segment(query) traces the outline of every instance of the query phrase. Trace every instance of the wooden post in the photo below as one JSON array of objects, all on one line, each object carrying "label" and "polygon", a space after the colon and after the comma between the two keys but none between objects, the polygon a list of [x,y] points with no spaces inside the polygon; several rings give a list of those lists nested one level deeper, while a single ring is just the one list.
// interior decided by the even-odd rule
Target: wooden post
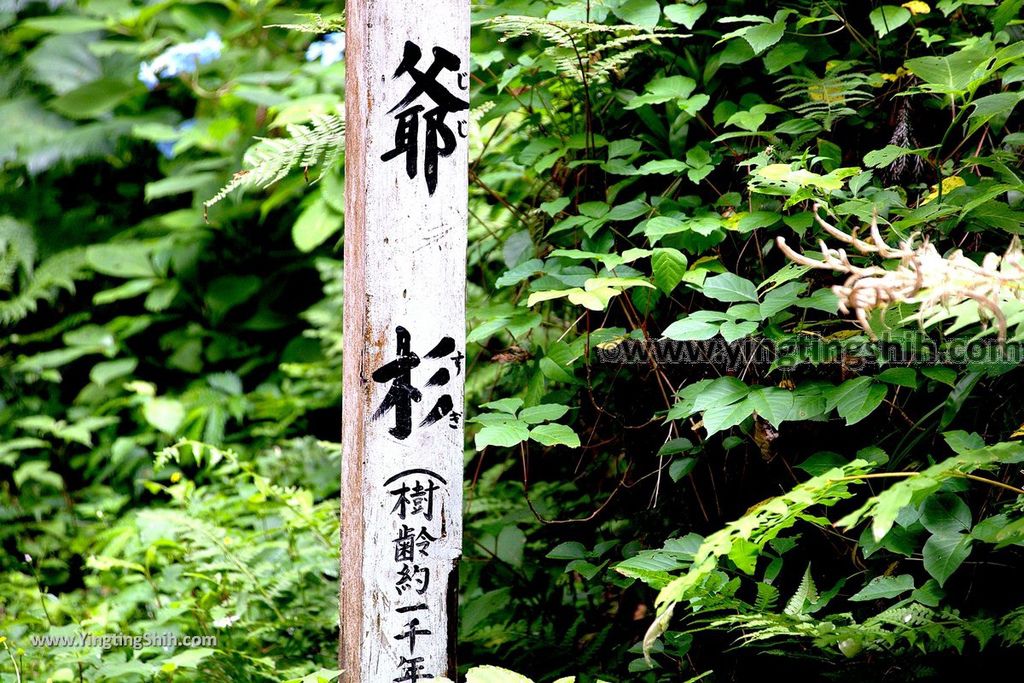
[{"label": "wooden post", "polygon": [[346,80],[346,186],[343,423],[340,665],[345,683],[413,683],[443,676],[454,678],[458,564],[462,543],[463,406],[465,365],[465,264],[467,217],[469,61],[469,0],[414,2],[394,0],[351,0],[347,5]]}]

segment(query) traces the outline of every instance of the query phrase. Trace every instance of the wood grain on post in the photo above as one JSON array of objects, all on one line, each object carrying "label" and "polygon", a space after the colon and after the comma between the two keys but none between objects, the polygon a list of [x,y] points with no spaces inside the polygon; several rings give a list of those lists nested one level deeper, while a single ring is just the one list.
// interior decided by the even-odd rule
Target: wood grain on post
[{"label": "wood grain on post", "polygon": [[346,80],[346,187],[343,422],[340,666],[344,683],[406,683],[454,675],[458,563],[462,545],[463,394],[465,367],[465,252],[466,248],[469,70],[469,1],[443,0],[427,3],[386,0],[358,0],[347,3]]}]

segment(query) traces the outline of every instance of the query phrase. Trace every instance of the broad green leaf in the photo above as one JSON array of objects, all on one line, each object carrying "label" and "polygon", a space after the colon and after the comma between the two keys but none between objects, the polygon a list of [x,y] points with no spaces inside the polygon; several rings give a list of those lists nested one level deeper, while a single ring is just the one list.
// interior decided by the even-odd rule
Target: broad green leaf
[{"label": "broad green leaf", "polygon": [[921,373],[930,379],[934,380],[947,385],[951,387],[955,386],[956,382],[957,372],[950,368],[939,366],[927,366],[920,369]]},{"label": "broad green leaf", "polygon": [[758,328],[758,323],[753,321],[726,321],[720,325],[719,332],[725,341],[729,343],[742,339],[756,332]]},{"label": "broad green leaf", "polygon": [[915,589],[914,577],[908,574],[903,574],[896,576],[877,576],[870,580],[866,586],[848,599],[853,602],[893,598]]},{"label": "broad green leaf", "polygon": [[156,181],[146,183],[144,190],[144,197],[147,202],[162,198],[175,196],[185,193],[198,191],[215,186],[220,181],[220,176],[213,172],[200,172],[181,175],[172,175]]},{"label": "broad green leaf", "polygon": [[758,24],[743,30],[741,36],[750,46],[756,55],[763,52],[780,41],[785,31],[785,22],[782,21],[765,24]]},{"label": "broad green leaf", "polygon": [[512,398],[505,398],[482,404],[481,407],[490,410],[497,411],[513,415],[523,406],[523,399],[516,397]]},{"label": "broad green leaf", "polygon": [[292,234],[293,242],[300,251],[305,252],[311,251],[324,242],[341,229],[343,220],[342,216],[333,211],[322,198],[318,198],[303,211],[296,220],[292,228]]},{"label": "broad green leaf", "polygon": [[577,541],[570,541],[561,543],[548,552],[545,557],[558,560],[570,560],[583,559],[587,557],[587,552],[585,546]]},{"label": "broad green leaf", "polygon": [[807,53],[807,47],[799,43],[793,42],[783,42],[775,47],[765,55],[764,60],[766,69],[769,74],[773,74],[778,72],[788,66],[802,61]]},{"label": "broad green leaf", "polygon": [[733,322],[746,320],[751,321],[758,321],[762,319],[761,306],[755,303],[738,303],[728,308],[725,313]]},{"label": "broad green leaf", "polygon": [[697,459],[692,457],[682,457],[673,460],[669,468],[669,475],[672,480],[677,482],[692,472],[697,463]]},{"label": "broad green leaf", "polygon": [[644,229],[644,234],[653,244],[662,237],[681,232],[687,229],[685,224],[681,219],[667,216],[657,216],[648,220]]},{"label": "broad green leaf", "polygon": [[970,531],[972,524],[972,516],[970,508],[956,495],[939,493],[928,497],[922,507],[920,520],[926,529],[935,535],[950,536]]},{"label": "broad green leaf", "polygon": [[547,421],[556,420],[560,418],[568,412],[569,408],[568,406],[557,404],[542,404],[525,408],[517,415],[519,419],[528,424],[536,424]]},{"label": "broad green leaf", "polygon": [[628,23],[648,28],[652,28],[657,25],[661,15],[661,8],[657,0],[628,0],[617,7],[613,7],[612,11],[618,17]]},{"label": "broad green leaf", "polygon": [[51,101],[50,106],[56,111],[69,118],[80,119],[94,118],[110,112],[119,104],[140,91],[141,88],[113,79],[103,78],[78,87]]},{"label": "broad green leaf", "polygon": [[969,125],[965,135],[969,137],[985,125],[990,125],[996,128],[1001,127],[1016,107],[1024,98],[1024,92],[1003,92],[982,97],[971,102],[972,111],[969,117]]},{"label": "broad green leaf", "polygon": [[871,168],[878,168],[890,166],[896,160],[900,158],[915,153],[911,149],[892,144],[888,144],[880,149],[871,151],[864,155],[863,160],[864,165]]},{"label": "broad green leaf", "polygon": [[735,302],[748,301],[757,303],[758,299],[755,285],[749,280],[730,273],[725,273],[706,279],[702,291],[705,296],[722,302]]},{"label": "broad green leaf", "polygon": [[651,257],[652,272],[655,285],[665,294],[670,294],[682,280],[686,272],[687,266],[687,260],[684,254],[675,248],[655,248]]},{"label": "broad green leaf", "polygon": [[840,416],[846,419],[847,426],[853,424],[865,418],[884,400],[887,390],[885,386],[875,383],[871,377],[858,377],[823,392],[827,402],[827,411],[835,408]]},{"label": "broad green leaf", "polygon": [[513,524],[503,527],[496,540],[495,547],[495,555],[501,560],[514,567],[521,567],[523,559],[523,550],[527,539],[523,531]]},{"label": "broad green leaf", "polygon": [[530,437],[530,431],[526,424],[517,420],[512,420],[501,424],[485,425],[475,436],[474,441],[476,450],[480,451],[488,446],[511,447],[516,446]]},{"label": "broad green leaf", "polygon": [[172,398],[160,397],[155,397],[146,402],[143,407],[143,413],[147,422],[160,431],[172,436],[178,436],[178,431],[185,419],[185,409],[181,402]]},{"label": "broad green leaf", "polygon": [[687,30],[692,29],[696,22],[707,10],[707,5],[703,2],[695,4],[678,3],[666,6],[663,10],[665,17],[670,21],[674,23],[683,25]]},{"label": "broad green leaf", "polygon": [[796,282],[788,282],[767,292],[764,296],[759,308],[761,318],[767,319],[797,303],[800,295],[806,290],[807,284]]},{"label": "broad green leaf", "polygon": [[651,175],[655,174],[676,175],[688,170],[688,166],[685,162],[673,159],[664,159],[645,162],[636,172],[637,175]]},{"label": "broad green leaf", "polygon": [[869,19],[878,36],[882,37],[902,26],[911,20],[911,13],[903,7],[891,5],[884,5],[871,11],[869,15]]},{"label": "broad green leaf", "polygon": [[696,397],[693,404],[695,411],[702,411],[717,406],[729,405],[747,396],[751,390],[745,383],[735,377],[726,376],[710,381]]},{"label": "broad green leaf", "polygon": [[496,280],[495,285],[496,288],[508,287],[520,283],[536,273],[542,271],[544,267],[544,262],[539,259],[530,259],[508,270]]},{"label": "broad green leaf", "polygon": [[702,311],[676,321],[668,326],[663,332],[663,336],[669,339],[680,341],[703,340],[710,339],[718,334],[721,324],[727,320],[726,316],[713,312],[706,312]]},{"label": "broad green leaf", "polygon": [[81,33],[102,30],[106,27],[106,22],[102,20],[84,16],[68,15],[58,15],[56,16],[43,16],[27,19],[20,23],[22,27],[30,28],[47,33],[62,34]]},{"label": "broad green leaf", "polygon": [[[759,130],[761,125],[765,122],[769,114],[776,113],[783,111],[780,107],[768,104],[758,104],[745,111],[738,111],[731,115],[725,122],[725,126],[735,126],[749,132],[755,132]],[[788,165],[782,164],[788,168]]]},{"label": "broad green leaf", "polygon": [[949,94],[963,94],[970,84],[983,73],[982,69],[991,57],[991,44],[964,48],[952,55],[937,57],[923,57],[907,60],[905,64],[906,68],[925,82],[925,89],[933,92]]},{"label": "broad green leaf", "polygon": [[693,448],[693,443],[688,439],[683,437],[679,437],[670,440],[661,446],[657,454],[658,456],[673,455],[685,452]]},{"label": "broad green leaf", "polygon": [[575,448],[580,446],[580,440],[577,434],[569,427],[565,425],[553,423],[539,425],[533,428],[529,432],[529,437],[533,440],[547,446],[564,445]]},{"label": "broad green leaf", "polygon": [[159,276],[151,261],[152,247],[146,244],[138,242],[114,242],[90,246],[86,251],[86,260],[89,266],[100,273],[124,278],[149,278]]},{"label": "broad green leaf", "polygon": [[736,403],[725,405],[717,405],[704,411],[702,416],[703,424],[709,437],[714,434],[739,424],[753,413],[754,408],[749,400],[745,399]]},{"label": "broad green leaf", "polygon": [[548,202],[544,202],[539,205],[540,210],[552,217],[553,217],[567,207],[571,203],[571,199],[568,197],[559,197],[559,198]]},{"label": "broad green leaf", "polygon": [[893,367],[885,370],[877,376],[878,380],[891,384],[907,387],[913,389],[917,389],[917,373],[913,368],[901,367]]},{"label": "broad green leaf", "polygon": [[967,534],[936,535],[931,536],[925,543],[922,551],[924,568],[937,582],[941,588],[948,579],[970,555],[972,539]]},{"label": "broad green leaf", "polygon": [[777,429],[783,421],[790,418],[791,413],[794,403],[794,396],[792,392],[776,387],[759,387],[749,394],[748,399],[758,415]]},{"label": "broad green leaf", "polygon": [[134,357],[115,360],[98,363],[94,365],[90,372],[90,380],[100,386],[104,386],[114,379],[131,374],[136,369],[138,362]]},{"label": "broad green leaf", "polygon": [[677,99],[685,99],[689,97],[696,87],[696,82],[691,78],[679,75],[654,79],[645,86],[645,92],[629,101],[624,108],[628,110],[636,109],[645,105],[658,104]]}]

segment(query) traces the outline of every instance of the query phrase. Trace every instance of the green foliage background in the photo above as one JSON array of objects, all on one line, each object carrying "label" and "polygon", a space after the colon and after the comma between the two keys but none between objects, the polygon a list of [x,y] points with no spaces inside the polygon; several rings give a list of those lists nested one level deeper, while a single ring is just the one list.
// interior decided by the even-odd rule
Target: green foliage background
[{"label": "green foliage background", "polygon": [[[1024,662],[1024,593],[1019,580],[1024,529],[1021,370],[998,352],[957,364],[886,365],[873,335],[908,349],[927,339],[941,351],[970,338],[995,339],[1001,315],[1009,342],[1024,338],[1020,275],[1011,265],[1024,216],[1021,174],[1024,53],[1021,1],[870,2],[539,2],[504,0],[474,4],[469,271],[465,557],[461,571],[460,660],[514,668],[535,678],[622,681],[801,679],[920,681]],[[320,3],[91,0],[69,5],[18,0],[0,5],[0,327],[0,681],[271,681],[336,679],[338,502],[342,282],[344,65],[306,61],[308,44],[343,26],[342,7]],[[945,256],[957,249],[987,270],[969,282],[945,279],[868,315],[872,335],[843,313],[831,288],[847,275],[795,265],[781,253],[776,236],[811,252],[836,240],[813,218],[816,202],[829,222],[864,236],[873,216],[891,246],[920,232]],[[716,337],[791,345],[795,365],[606,362],[635,340],[702,341]],[[32,636],[150,632],[219,636],[217,648],[36,648]],[[148,89],[138,78],[140,62],[211,32],[224,41],[219,57]],[[1007,253],[999,286],[966,297],[994,277],[985,253]],[[846,247],[855,265],[908,266]]]}]

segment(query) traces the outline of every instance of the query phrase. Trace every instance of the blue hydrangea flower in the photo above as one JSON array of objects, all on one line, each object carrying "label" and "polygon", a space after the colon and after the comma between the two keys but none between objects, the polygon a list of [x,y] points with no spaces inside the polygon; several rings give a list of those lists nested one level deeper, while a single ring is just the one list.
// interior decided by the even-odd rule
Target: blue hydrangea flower
[{"label": "blue hydrangea flower", "polygon": [[197,122],[193,119],[185,119],[175,127],[175,131],[180,134],[173,139],[157,142],[156,146],[158,150],[165,159],[173,159],[175,155],[174,148],[183,133],[195,127]]},{"label": "blue hydrangea flower", "polygon": [[223,47],[221,39],[217,32],[209,31],[203,39],[173,46],[165,51],[149,62],[141,62],[137,78],[151,90],[156,86],[160,79],[171,78],[183,73],[195,73],[200,65],[207,64],[219,58]]},{"label": "blue hydrangea flower", "polygon": [[328,33],[320,40],[312,43],[307,49],[305,56],[306,62],[311,62],[319,60],[323,66],[328,66],[340,61],[344,58],[345,46],[345,34],[341,32]]}]

